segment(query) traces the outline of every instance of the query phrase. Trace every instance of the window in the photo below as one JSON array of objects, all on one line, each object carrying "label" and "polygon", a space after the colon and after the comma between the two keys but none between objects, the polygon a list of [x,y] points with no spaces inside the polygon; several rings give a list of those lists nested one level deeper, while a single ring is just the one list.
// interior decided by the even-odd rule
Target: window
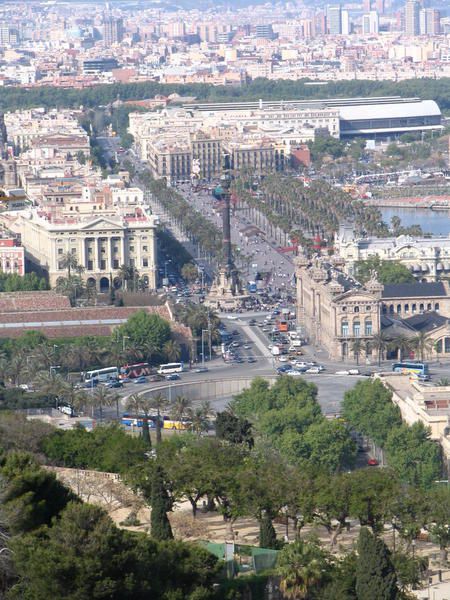
[{"label": "window", "polygon": [[143,252],[148,252],[148,246],[143,246],[142,249]]},{"label": "window", "polygon": [[148,260],[147,258],[143,258],[143,267],[148,267]]},{"label": "window", "polygon": [[438,312],[440,308],[439,303],[435,303],[435,305],[434,310]]},{"label": "window", "polygon": [[366,319],[365,322],[365,336],[372,335],[372,322],[370,319]]},{"label": "window", "polygon": [[92,260],[88,260],[87,263],[87,270],[92,271],[93,269],[93,262]]},{"label": "window", "polygon": [[399,303],[397,306],[397,313],[399,313],[400,315],[401,311],[401,306]]},{"label": "window", "polygon": [[448,337],[445,338],[444,351],[446,353],[450,353],[450,338]]},{"label": "window", "polygon": [[[63,270],[64,268],[62,261],[59,261],[58,264],[58,268],[59,270]],[[9,269],[9,262],[7,262],[7,266]]]},{"label": "window", "polygon": [[58,248],[58,255],[62,255],[63,254],[63,250],[62,248]]},{"label": "window", "polygon": [[412,313],[415,313],[417,311],[417,307],[416,303],[413,303],[412,306],[411,311],[412,309]]},{"label": "window", "polygon": [[71,248],[71,253],[72,255],[76,255],[77,251],[77,249],[75,248]]},{"label": "window", "polygon": [[366,305],[366,312],[370,312],[371,311],[371,307],[370,305]]},{"label": "window", "polygon": [[422,302],[419,306],[419,311],[422,312],[424,311],[424,305]]},{"label": "window", "polygon": [[354,308],[354,312],[357,313],[359,313],[359,306],[355,306]]},{"label": "window", "polygon": [[353,324],[353,334],[355,337],[359,337],[360,335],[360,321],[354,321]]},{"label": "window", "polygon": [[432,309],[432,305],[433,304],[429,303],[427,305],[427,311],[431,311]]},{"label": "window", "polygon": [[347,306],[342,306],[342,311],[345,312],[347,311]]},{"label": "window", "polygon": [[106,268],[106,260],[101,260],[100,263],[100,268],[101,270],[105,270]]},{"label": "window", "polygon": [[113,267],[114,269],[118,269],[119,267],[119,260],[115,259],[113,261]]},{"label": "window", "polygon": [[349,326],[348,321],[342,321],[341,326],[341,335],[344,336],[348,336],[349,332]]},{"label": "window", "polygon": [[405,304],[404,307],[404,312],[407,313],[409,312],[409,304]]},{"label": "window", "polygon": [[116,253],[118,253],[119,249],[118,246],[114,246],[113,248],[113,252]]},{"label": "window", "polygon": [[442,353],[443,346],[443,342],[441,338],[437,343],[436,346],[436,351],[438,354]]},{"label": "window", "polygon": [[129,249],[130,252],[134,252],[134,246],[130,246]]},{"label": "window", "polygon": [[92,254],[93,250],[90,246],[88,249],[88,254]]}]

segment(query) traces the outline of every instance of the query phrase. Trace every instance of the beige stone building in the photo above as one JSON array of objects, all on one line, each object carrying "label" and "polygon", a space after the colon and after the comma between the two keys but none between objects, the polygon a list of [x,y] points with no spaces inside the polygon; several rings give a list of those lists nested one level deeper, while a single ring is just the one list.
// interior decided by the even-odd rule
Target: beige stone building
[{"label": "beige stone building", "polygon": [[380,304],[383,287],[375,278],[363,287],[340,270],[337,265],[318,259],[312,262],[305,258],[301,257],[296,260],[297,294],[297,321],[313,344],[324,348],[331,358],[344,360],[353,355],[353,342],[359,338],[363,343],[362,355],[370,356],[372,352],[370,345],[373,336],[380,332]]},{"label": "beige stone building", "polygon": [[115,208],[114,212],[105,210],[96,215],[90,214],[52,215],[36,209],[21,212],[11,226],[15,232],[20,233],[27,260],[41,267],[48,275],[51,286],[55,285],[59,277],[64,277],[68,274],[62,257],[69,252],[77,257],[78,262],[84,269],[82,276],[87,283],[100,291],[108,291],[111,284],[120,288],[119,268],[123,265],[136,268],[139,274],[145,281],[149,289],[156,289],[157,260],[155,232],[159,219],[155,216],[146,214],[141,207],[129,207],[122,210]]},{"label": "beige stone building", "polygon": [[335,251],[345,262],[345,269],[348,274],[355,275],[355,262],[366,260],[377,255],[382,261],[399,261],[407,267],[418,281],[436,281],[441,278],[450,276],[450,236],[416,237],[405,235],[386,238],[361,238],[356,235],[352,225],[341,225],[335,240]]}]

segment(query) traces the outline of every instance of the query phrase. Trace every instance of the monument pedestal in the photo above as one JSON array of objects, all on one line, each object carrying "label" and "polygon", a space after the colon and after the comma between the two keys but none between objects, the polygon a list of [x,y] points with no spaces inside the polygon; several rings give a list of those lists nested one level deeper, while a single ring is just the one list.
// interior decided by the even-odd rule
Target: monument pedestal
[{"label": "monument pedestal", "polygon": [[236,271],[232,271],[222,268],[219,272],[217,279],[212,285],[206,298],[204,304],[209,307],[219,311],[234,310],[241,307],[249,295],[242,291]]}]

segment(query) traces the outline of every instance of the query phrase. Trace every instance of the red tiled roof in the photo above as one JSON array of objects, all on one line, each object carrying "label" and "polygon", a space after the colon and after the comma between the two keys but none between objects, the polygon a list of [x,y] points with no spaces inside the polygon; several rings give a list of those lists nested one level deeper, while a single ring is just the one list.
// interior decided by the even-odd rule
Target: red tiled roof
[{"label": "red tiled roof", "polygon": [[0,316],[3,313],[13,313],[26,311],[35,312],[43,309],[54,310],[60,310],[70,308],[70,302],[67,297],[52,291],[31,292],[27,292],[23,292],[0,293]]}]

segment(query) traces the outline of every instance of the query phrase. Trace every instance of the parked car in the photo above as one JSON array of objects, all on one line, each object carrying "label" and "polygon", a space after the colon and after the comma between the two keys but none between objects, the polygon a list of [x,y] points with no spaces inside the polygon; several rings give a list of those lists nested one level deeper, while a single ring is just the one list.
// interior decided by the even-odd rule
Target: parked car
[{"label": "parked car", "polygon": [[161,376],[157,375],[158,374],[154,374],[148,377],[148,379],[149,382],[158,382],[162,380]]},{"label": "parked car", "polygon": [[147,383],[148,381],[147,377],[145,376],[141,376],[137,378],[134,381],[135,384],[140,384]]},{"label": "parked car", "polygon": [[302,375],[302,372],[298,370],[291,369],[291,370],[285,372],[286,375],[297,377]]},{"label": "parked car", "polygon": [[306,369],[306,373],[313,374],[319,374],[321,373],[321,369],[317,366],[313,366]]}]

